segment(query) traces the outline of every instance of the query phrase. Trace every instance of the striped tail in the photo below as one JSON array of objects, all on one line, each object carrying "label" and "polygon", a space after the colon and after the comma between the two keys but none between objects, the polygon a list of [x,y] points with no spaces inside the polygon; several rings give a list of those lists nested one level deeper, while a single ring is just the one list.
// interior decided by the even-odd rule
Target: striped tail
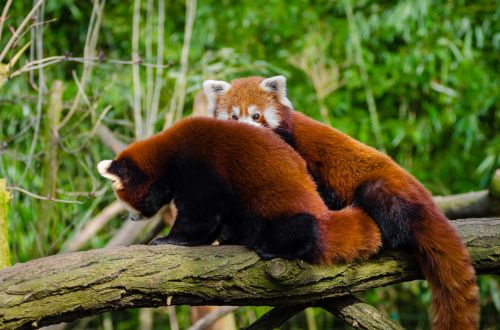
[{"label": "striped tail", "polygon": [[458,330],[479,329],[479,303],[475,272],[471,264],[471,259],[465,246],[458,234],[445,216],[434,206],[428,208],[420,226],[414,228],[415,247],[413,251],[420,265],[422,271],[432,290],[432,328],[439,330]]}]

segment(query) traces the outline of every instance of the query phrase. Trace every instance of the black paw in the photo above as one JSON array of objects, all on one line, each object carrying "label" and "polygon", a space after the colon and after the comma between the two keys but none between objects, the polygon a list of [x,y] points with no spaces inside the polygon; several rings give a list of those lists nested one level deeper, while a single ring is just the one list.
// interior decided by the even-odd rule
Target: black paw
[{"label": "black paw", "polygon": [[281,256],[271,253],[260,250],[254,250],[261,259],[266,261],[269,260],[276,258],[278,258]]}]

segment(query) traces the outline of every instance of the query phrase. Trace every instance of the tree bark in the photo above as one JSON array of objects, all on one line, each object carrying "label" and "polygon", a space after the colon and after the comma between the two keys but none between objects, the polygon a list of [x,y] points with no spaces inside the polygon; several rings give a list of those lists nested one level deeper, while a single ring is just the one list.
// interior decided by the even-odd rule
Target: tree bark
[{"label": "tree bark", "polygon": [[403,330],[403,328],[387,317],[374,307],[359,300],[355,296],[350,295],[345,297],[326,299],[325,301],[321,302],[319,306],[328,311],[347,323],[355,329],[372,330]]},{"label": "tree bark", "polygon": [[445,196],[434,196],[433,200],[449,219],[454,219],[478,217],[483,217],[500,215],[500,199],[492,196],[490,191],[486,190],[471,192],[460,194]]},{"label": "tree bark", "polygon": [[450,219],[496,216],[500,215],[500,169],[497,169],[494,174],[490,182],[488,190],[478,191],[446,196],[434,196],[433,200],[446,215]]},{"label": "tree bark", "polygon": [[[276,259],[267,262],[260,260],[256,254],[240,246],[202,246],[196,247],[135,245],[135,246],[63,254],[39,259],[0,270],[0,328],[34,328],[59,322],[72,320],[110,310],[119,310],[134,307],[152,307],[168,305],[258,305],[281,306],[312,303],[321,299],[342,296],[376,287],[422,278],[418,267],[413,257],[403,251],[385,251],[375,258],[362,262],[329,266],[311,265],[301,261],[288,261]],[[453,222],[462,236],[469,249],[477,273],[500,274],[500,218],[458,220]]]}]

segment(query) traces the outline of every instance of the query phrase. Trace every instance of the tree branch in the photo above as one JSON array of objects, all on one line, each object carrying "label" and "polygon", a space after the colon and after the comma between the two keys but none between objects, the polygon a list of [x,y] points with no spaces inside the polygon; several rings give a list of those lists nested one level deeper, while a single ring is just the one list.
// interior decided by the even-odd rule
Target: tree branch
[{"label": "tree branch", "polygon": [[488,190],[484,190],[480,191],[446,196],[434,196],[433,200],[446,215],[449,219],[456,219],[474,217],[482,217],[496,215],[500,215],[500,200],[491,197]]},{"label": "tree branch", "polygon": [[116,137],[113,133],[108,127],[101,123],[97,129],[96,132],[99,137],[103,143],[115,153],[119,153],[122,149],[124,149],[126,145]]},{"label": "tree branch", "polygon": [[274,308],[258,319],[249,326],[243,329],[246,330],[265,330],[279,328],[282,324],[295,315],[299,313],[309,306],[303,304],[301,305],[283,306],[279,306]]},{"label": "tree branch", "polygon": [[344,321],[354,328],[356,329],[377,330],[402,330],[403,328],[388,318],[374,307],[363,302],[351,295],[350,296],[327,299],[319,304],[321,307]]},{"label": "tree branch", "polygon": [[68,252],[72,252],[77,251],[83,247],[90,239],[96,235],[99,230],[107,224],[109,220],[113,218],[125,210],[123,204],[119,201],[115,201],[106,207],[98,214],[92,219],[87,222],[83,228],[77,231],[75,235],[68,241],[63,251]]},{"label": "tree branch", "polygon": [[479,217],[496,216],[500,215],[500,168],[494,174],[490,182],[489,190],[478,191],[446,196],[434,196],[433,199],[440,209],[445,213],[448,218],[453,219],[468,218]]},{"label": "tree branch", "polygon": [[[137,245],[135,246],[95,250],[57,255],[36,260],[6,268],[0,271],[0,328],[34,328],[63,321],[69,321],[110,310],[119,310],[134,307],[151,307],[169,305],[258,305],[281,306],[312,303],[326,298],[336,297],[376,287],[422,278],[414,258],[402,251],[387,251],[372,259],[362,262],[328,267],[311,265],[301,261],[286,261],[277,259],[266,262],[259,259],[256,254],[239,246],[206,246],[194,247]],[[458,220],[453,222],[468,245],[477,273],[500,274],[500,218]]]}]

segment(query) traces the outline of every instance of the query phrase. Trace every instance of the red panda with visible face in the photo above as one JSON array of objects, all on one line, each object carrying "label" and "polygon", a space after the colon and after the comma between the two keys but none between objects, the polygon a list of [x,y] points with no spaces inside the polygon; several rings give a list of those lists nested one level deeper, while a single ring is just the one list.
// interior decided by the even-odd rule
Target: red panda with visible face
[{"label": "red panda with visible face", "polygon": [[432,201],[430,193],[413,177],[386,155],[332,128],[293,110],[291,102],[287,99],[286,80],[283,76],[269,78],[253,77],[238,79],[231,82],[209,80],[204,82],[203,87],[208,100],[209,110],[215,118],[246,123],[270,129],[280,136],[300,154],[306,162],[308,170],[317,184],[321,196],[330,209],[339,210],[346,208],[365,211],[379,226],[384,246],[391,248],[407,247],[411,248],[419,263],[425,278],[429,281],[433,294],[433,329],[478,329],[478,314],[479,304],[475,273],[467,250],[453,226]]},{"label": "red panda with visible face", "polygon": [[198,245],[210,244],[221,235],[226,243],[240,244],[256,251],[262,259],[280,257],[288,259],[299,258],[312,263],[328,263],[367,258],[377,252],[381,244],[381,237],[378,228],[361,209],[347,208],[340,211],[330,211],[317,192],[315,184],[307,172],[305,163],[298,154],[271,131],[208,118],[192,118],[183,120],[169,129],[147,139],[129,145],[112,160],[101,161],[98,165],[98,171],[104,177],[111,180],[116,194],[132,213],[131,218],[135,220],[152,216],[173,199],[178,209],[178,214],[170,233],[165,237],[154,240],[152,244]]}]

